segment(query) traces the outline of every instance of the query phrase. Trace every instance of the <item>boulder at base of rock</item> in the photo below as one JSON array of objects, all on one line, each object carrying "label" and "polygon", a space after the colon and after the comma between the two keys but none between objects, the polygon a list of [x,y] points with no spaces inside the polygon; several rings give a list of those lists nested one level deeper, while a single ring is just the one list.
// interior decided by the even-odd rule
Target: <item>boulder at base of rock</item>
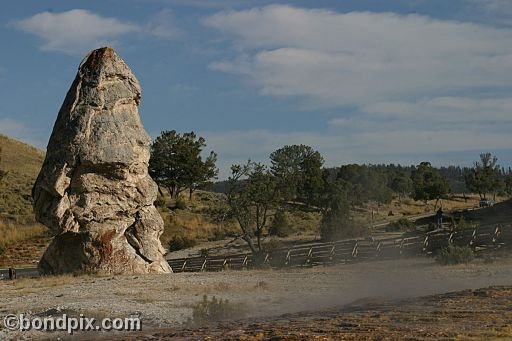
[{"label": "boulder at base of rock", "polygon": [[163,231],[163,221],[153,204],[157,195],[157,186],[148,174],[149,150],[151,141],[144,129],[138,114],[141,91],[138,81],[125,63],[112,48],[106,47],[92,51],[80,64],[78,73],[61,107],[49,142],[45,161],[33,189],[34,208],[37,220],[51,229],[55,236],[39,263],[39,269],[42,274],[56,274],[76,272],[123,273],[164,273],[172,271],[164,258],[164,251],[159,239]]}]

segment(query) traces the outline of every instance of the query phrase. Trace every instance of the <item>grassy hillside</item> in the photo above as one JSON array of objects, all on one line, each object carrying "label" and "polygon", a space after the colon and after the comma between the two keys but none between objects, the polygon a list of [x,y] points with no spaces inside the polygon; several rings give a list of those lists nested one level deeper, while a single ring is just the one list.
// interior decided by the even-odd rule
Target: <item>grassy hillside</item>
[{"label": "grassy hillside", "polygon": [[41,167],[44,157],[44,152],[34,147],[3,135],[0,135],[0,145],[1,151],[0,169],[8,171],[8,175],[0,181],[0,215],[16,215],[23,216],[32,214],[31,191],[33,185]]},{"label": "grassy hillside", "polygon": [[466,220],[473,221],[482,224],[509,224],[512,220],[512,199],[509,199],[502,202],[498,203],[491,207],[484,209],[465,212],[462,214]]}]

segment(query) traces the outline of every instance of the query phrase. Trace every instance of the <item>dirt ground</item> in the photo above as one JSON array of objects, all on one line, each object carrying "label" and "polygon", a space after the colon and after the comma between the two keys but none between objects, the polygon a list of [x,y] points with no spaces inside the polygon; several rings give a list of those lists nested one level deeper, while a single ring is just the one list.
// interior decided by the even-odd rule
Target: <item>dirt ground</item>
[{"label": "dirt ground", "polygon": [[223,322],[197,329],[180,329],[172,328],[120,337],[119,340],[286,340],[454,340],[512,340],[512,312],[510,308],[512,301],[512,287],[499,286],[473,290],[466,290],[444,294],[427,296],[419,298],[396,300],[377,298],[357,301],[338,309],[332,309],[319,312],[307,312],[283,315],[277,318],[263,318],[256,320],[242,320],[234,322]]},{"label": "dirt ground", "polygon": [[[39,316],[64,314],[73,315],[81,314],[99,319],[103,317],[123,317],[134,315],[141,316],[144,335],[151,335],[152,331],[172,328],[183,332],[191,329],[185,323],[192,314],[192,307],[202,300],[203,295],[226,299],[241,307],[240,316],[256,323],[272,317],[308,311],[316,318],[329,318],[336,311],[351,303],[376,299],[380,302],[450,292],[459,290],[481,288],[493,285],[512,285],[512,258],[497,259],[492,263],[476,260],[473,264],[442,267],[427,258],[410,259],[290,270],[268,270],[230,271],[215,273],[184,273],[164,275],[115,276],[102,277],[86,276],[75,277],[67,276],[0,281],[0,315],[25,313]],[[0,339],[67,338],[67,334],[44,332],[10,332],[1,328]],[[79,336],[85,339],[102,338],[110,339],[115,335],[102,332],[92,332]],[[291,320],[298,317],[281,317],[276,321]],[[465,306],[466,311],[475,307]]]}]

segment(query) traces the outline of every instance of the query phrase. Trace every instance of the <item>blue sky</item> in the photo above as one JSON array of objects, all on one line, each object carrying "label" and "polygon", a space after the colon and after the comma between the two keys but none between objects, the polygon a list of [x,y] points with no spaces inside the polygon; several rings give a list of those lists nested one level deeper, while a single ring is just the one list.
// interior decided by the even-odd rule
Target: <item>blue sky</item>
[{"label": "blue sky", "polygon": [[0,133],[15,137],[44,149],[60,106],[82,59],[89,50],[104,45],[112,45],[133,70],[144,90],[140,114],[146,128],[153,137],[163,130],[194,131],[207,139],[208,148],[218,153],[221,178],[225,177],[231,164],[250,159],[265,162],[270,152],[286,144],[308,144],[321,151],[328,166],[357,162],[415,164],[426,159],[437,165],[459,164],[470,165],[480,152],[492,151],[504,166],[512,165],[511,129],[512,120],[512,0],[398,0],[312,1],[168,0],[34,1],[3,2],[0,17],[0,38],[2,42],[0,57]]}]

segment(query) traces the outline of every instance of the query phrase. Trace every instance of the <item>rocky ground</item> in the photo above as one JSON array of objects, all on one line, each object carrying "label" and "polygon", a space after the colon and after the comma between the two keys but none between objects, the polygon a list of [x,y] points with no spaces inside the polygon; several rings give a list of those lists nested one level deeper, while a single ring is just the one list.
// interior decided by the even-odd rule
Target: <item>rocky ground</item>
[{"label": "rocky ground", "polygon": [[[486,324],[497,330],[510,318],[510,310],[502,310],[511,306],[512,289],[491,289],[489,294],[473,294],[467,291],[459,306],[449,295],[413,300],[409,298],[491,286],[490,285],[512,285],[512,258],[500,258],[491,263],[478,260],[468,265],[441,267],[431,259],[419,258],[402,260],[291,270],[265,270],[125,276],[94,277],[90,276],[63,276],[0,282],[0,315],[24,313],[42,316],[52,314],[57,315],[65,313],[69,316],[83,314],[87,317],[123,317],[136,314],[142,317],[143,332],[133,336],[139,338],[174,336],[186,339],[200,339],[211,334],[219,337],[239,339],[258,339],[272,336],[271,330],[278,331],[277,335],[289,333],[288,339],[307,339],[311,336],[334,336],[353,330],[355,334],[368,330],[371,335],[392,335],[409,329],[409,335],[428,337],[427,331],[435,329],[439,337],[448,329],[450,337],[473,326],[483,332]],[[238,307],[237,318],[245,318],[237,322],[224,322],[216,326],[191,328],[186,322],[192,315],[192,307],[202,300],[203,296],[227,299]],[[11,332],[1,329],[0,339],[18,338],[23,339],[68,337],[64,334],[44,332]],[[129,338],[131,334],[110,334],[95,332],[77,336],[87,339]],[[476,323],[469,323],[473,318],[471,314],[475,314]],[[457,328],[449,328],[455,321]]]}]

